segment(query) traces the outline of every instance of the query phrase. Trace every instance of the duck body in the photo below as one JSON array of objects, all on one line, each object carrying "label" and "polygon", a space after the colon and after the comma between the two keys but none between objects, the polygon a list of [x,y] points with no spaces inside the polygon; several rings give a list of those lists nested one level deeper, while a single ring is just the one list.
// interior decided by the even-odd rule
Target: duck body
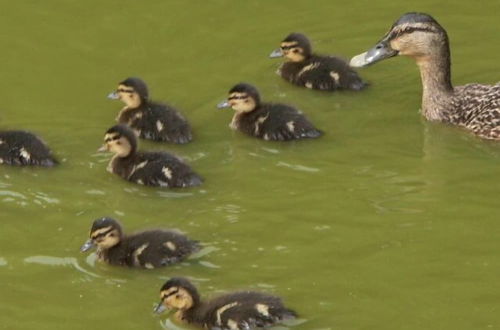
[{"label": "duck body", "polygon": [[183,161],[176,156],[166,152],[150,152],[137,150],[137,140],[134,132],[127,125],[116,125],[107,130],[105,137],[105,143],[98,151],[110,151],[115,154],[111,160],[107,168],[110,172],[118,175],[124,179],[135,183],[150,186],[156,186],[173,188],[199,186],[204,180],[196,173]]},{"label": "duck body", "polygon": [[[492,85],[485,85],[477,83],[454,87],[453,92],[450,97],[442,106],[438,113],[443,114],[437,118],[443,122],[458,125],[470,130],[479,137],[487,139],[500,140],[500,84]],[[427,119],[433,120],[432,117]]]},{"label": "duck body", "polygon": [[125,124],[132,128],[141,138],[157,141],[162,141],[180,144],[189,143],[192,139],[192,132],[189,124],[179,112],[170,106],[164,104],[148,101],[135,108],[126,108],[121,111],[117,119],[117,123]]},{"label": "duck body", "polygon": [[149,99],[149,93],[147,85],[142,79],[134,77],[130,77],[120,82],[116,91],[108,95],[108,98],[114,99],[118,99],[125,103],[125,107],[120,112],[116,119],[118,123],[127,125],[133,129],[139,137],[156,141],[161,141],[182,144],[192,141],[192,133],[191,128],[187,120],[173,107],[166,104],[154,102]]},{"label": "duck body", "polygon": [[225,294],[207,301],[201,301],[195,287],[186,279],[182,278],[172,278],[162,287],[161,294],[162,301],[156,309],[157,312],[163,310],[163,307],[177,309],[176,317],[181,321],[192,324],[204,329],[232,330],[261,328],[276,325],[283,321],[295,318],[296,314],[294,311],[285,307],[281,299],[278,297],[259,292],[243,291]]},{"label": "duck body", "polygon": [[186,311],[180,318],[194,324],[202,325],[206,329],[222,329],[227,330],[240,329],[248,329],[268,327],[287,319],[291,319],[296,316],[295,312],[285,307],[279,297],[269,295],[257,292],[247,291],[241,291],[220,296],[201,304],[200,306],[194,309]]},{"label": "duck body", "polygon": [[230,90],[228,99],[218,105],[219,108],[225,108],[230,107],[236,111],[231,122],[230,128],[241,131],[249,135],[266,140],[281,141],[286,141],[307,138],[316,138],[321,136],[322,132],[314,127],[312,123],[298,110],[292,106],[276,103],[269,103],[261,102],[258,90],[252,85],[245,83],[241,83],[236,85]]},{"label": "duck body", "polygon": [[423,87],[421,112],[427,120],[447,123],[463,127],[482,138],[496,140],[500,140],[500,83],[493,85],[486,85],[474,83],[461,86],[453,86],[451,80],[451,60],[448,35],[442,26],[430,15],[422,13],[407,13],[399,18],[393,25],[387,34],[372,48],[366,52],[351,58],[351,66],[362,67],[399,55],[408,56],[415,60],[419,68]]},{"label": "duck body", "polygon": [[51,151],[43,141],[35,135],[29,132],[23,131],[0,131],[0,164],[4,164],[20,166],[36,166],[51,167],[59,163],[53,156]]},{"label": "duck body", "polygon": [[150,230],[123,237],[120,243],[108,249],[97,249],[97,255],[100,260],[108,263],[114,265],[145,268],[151,269],[166,266],[177,263],[183,260],[191,254],[199,250],[197,242],[189,240],[183,235],[172,231],[160,230]]},{"label": "duck body", "polygon": [[321,136],[322,132],[315,128],[303,114],[295,108],[284,104],[274,103],[262,103],[256,109],[249,113],[235,114],[231,124],[231,128],[241,131],[249,135],[267,140],[282,141],[292,140],[306,138],[316,138]]},{"label": "duck body", "polygon": [[344,90],[351,90],[358,91],[363,89],[368,85],[346,61],[338,57],[317,55],[312,52],[312,47],[308,38],[304,35],[300,33],[290,33],[281,43],[280,48],[272,52],[270,57],[284,57],[285,61],[276,72],[284,79],[296,85],[308,88],[327,91]]},{"label": "duck body", "polygon": [[150,186],[157,186],[174,188],[196,186],[200,185],[202,181],[201,177],[194,173],[190,167],[177,157],[166,152],[142,152],[138,151],[132,155],[125,157],[113,157],[108,168],[110,172],[116,174],[129,181],[140,184]]},{"label": "duck body", "polygon": [[342,59],[332,56],[325,56],[313,55],[299,62],[284,62],[277,72],[282,78],[296,85],[307,88],[327,91],[344,90],[351,90],[358,91],[364,89],[367,85],[351,67]]},{"label": "duck body", "polygon": [[113,265],[152,269],[177,263],[185,259],[191,254],[198,251],[200,247],[197,241],[191,240],[184,235],[175,231],[158,229],[140,232],[130,235],[123,234],[121,226],[117,220],[105,217],[94,221],[90,234],[90,239],[82,246],[81,251],[84,252],[97,245],[97,256],[99,260]]}]

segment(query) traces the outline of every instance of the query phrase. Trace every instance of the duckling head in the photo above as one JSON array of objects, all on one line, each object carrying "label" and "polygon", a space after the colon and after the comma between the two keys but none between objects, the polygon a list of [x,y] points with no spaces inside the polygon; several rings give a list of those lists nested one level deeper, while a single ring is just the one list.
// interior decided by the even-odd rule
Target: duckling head
[{"label": "duckling head", "polygon": [[108,249],[114,246],[119,243],[123,236],[122,228],[119,222],[111,218],[107,217],[103,217],[95,220],[92,225],[89,236],[90,238],[81,246],[80,251],[83,252],[87,251],[95,246],[99,249]]},{"label": "duckling head", "polygon": [[122,158],[134,153],[137,149],[137,139],[135,134],[130,128],[125,125],[116,125],[107,130],[104,137],[104,143],[102,147],[97,150],[103,152],[109,151],[113,153]]},{"label": "duckling head", "polygon": [[358,55],[351,59],[350,65],[354,67],[363,67],[397,55],[403,55],[415,58],[416,62],[424,61],[432,57],[441,56],[444,49],[449,55],[449,45],[447,33],[434,18],[427,14],[413,12],[405,14],[398,19],[382,39],[372,48],[366,52]]},{"label": "duckling head", "polygon": [[230,107],[237,112],[244,113],[253,111],[256,107],[260,105],[260,95],[258,91],[254,86],[247,83],[240,83],[232,87],[229,91],[229,98],[221,102],[216,106],[219,108],[225,108]]},{"label": "duckling head", "polygon": [[290,33],[281,43],[280,48],[273,51],[270,55],[271,58],[284,57],[288,61],[295,62],[299,62],[303,61],[312,55],[312,49],[311,44],[309,40],[304,34],[298,33]]},{"label": "duckling head", "polygon": [[119,83],[118,88],[113,92],[108,95],[108,98],[121,100],[129,108],[136,108],[148,100],[149,96],[148,88],[146,84],[142,79],[134,77],[129,77]]},{"label": "duckling head", "polygon": [[160,290],[160,303],[155,307],[154,312],[157,313],[161,313],[167,309],[173,309],[181,311],[185,311],[200,303],[200,299],[199,294],[195,286],[188,280],[182,277],[174,277],[167,281]]}]

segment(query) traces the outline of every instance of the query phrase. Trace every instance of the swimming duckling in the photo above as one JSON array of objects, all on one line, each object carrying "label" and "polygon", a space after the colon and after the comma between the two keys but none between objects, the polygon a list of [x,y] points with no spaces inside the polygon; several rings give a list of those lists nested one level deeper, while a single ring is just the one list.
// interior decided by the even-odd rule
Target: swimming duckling
[{"label": "swimming duckling", "polygon": [[420,70],[423,88],[422,105],[422,114],[428,120],[454,124],[465,128],[482,138],[500,140],[500,82],[495,85],[470,84],[454,87],[451,82],[450,65],[450,51],[447,33],[435,19],[428,14],[420,13],[407,13],[398,19],[393,25],[388,33],[370,50],[351,59],[351,66],[363,67],[397,55],[404,55],[414,58]]},{"label": "swimming duckling", "polygon": [[181,144],[187,143],[192,140],[192,134],[190,126],[186,119],[175,109],[169,105],[157,103],[149,100],[149,95],[148,88],[145,82],[138,78],[131,77],[120,82],[116,91],[108,95],[108,98],[121,100],[126,105],[120,112],[116,119],[118,123],[125,124],[129,126],[136,132],[139,137],[157,141],[164,141]]},{"label": "swimming duckling", "polygon": [[363,81],[356,71],[349,66],[343,59],[332,56],[322,56],[312,53],[312,48],[309,39],[304,35],[300,33],[290,33],[281,43],[281,47],[270,54],[270,58],[284,57],[286,62],[281,65],[277,72],[284,79],[296,85],[314,89],[332,91],[346,89],[358,91],[367,86],[367,83]]},{"label": "swimming duckling", "polygon": [[133,131],[125,125],[115,125],[106,132],[104,139],[105,143],[98,151],[109,151],[115,154],[109,164],[107,169],[112,173],[116,174],[129,181],[140,184],[151,186],[157,186],[174,188],[175,187],[184,187],[197,186],[202,183],[202,178],[197,174],[185,163],[174,155],[164,152],[145,152],[137,151],[137,139]]},{"label": "swimming duckling", "polygon": [[198,251],[200,247],[197,241],[190,240],[184,235],[174,231],[156,229],[133,234],[128,236],[123,233],[122,227],[118,221],[109,217],[105,217],[94,220],[90,232],[90,238],[84,243],[80,249],[81,253],[87,251],[94,247],[97,247],[97,256],[99,260],[114,265],[152,269],[177,263],[185,259],[191,254]]},{"label": "swimming duckling", "polygon": [[249,135],[268,140],[281,140],[279,141],[307,138],[316,138],[322,135],[321,131],[315,128],[303,114],[295,108],[287,105],[275,103],[261,103],[258,90],[252,85],[245,83],[239,83],[232,88],[229,92],[229,98],[216,106],[222,108],[230,107],[236,111],[229,128],[241,131]]},{"label": "swimming duckling", "polygon": [[248,329],[271,326],[282,321],[295,318],[297,314],[292,310],[286,308],[279,297],[257,292],[245,291],[230,293],[223,295],[206,302],[202,301],[195,286],[186,279],[181,277],[169,279],[162,287],[160,293],[161,300],[154,310],[157,313],[162,313],[166,308],[178,310],[175,315],[178,320],[188,323],[191,323],[205,329],[219,329],[223,330]]},{"label": "swimming duckling", "polygon": [[55,166],[58,162],[53,156],[51,151],[45,143],[38,137],[30,132],[22,131],[2,131],[0,134],[0,164],[4,164],[21,166],[30,165],[49,167]]}]

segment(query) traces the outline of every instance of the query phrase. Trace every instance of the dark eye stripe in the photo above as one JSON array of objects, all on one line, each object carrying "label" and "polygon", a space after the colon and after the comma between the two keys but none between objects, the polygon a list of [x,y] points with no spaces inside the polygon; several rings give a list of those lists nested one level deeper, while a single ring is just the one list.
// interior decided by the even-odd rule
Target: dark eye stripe
[{"label": "dark eye stripe", "polygon": [[122,89],[120,88],[115,91],[119,92],[130,93],[134,93],[134,90],[133,89],[127,90],[129,89]]},{"label": "dark eye stripe", "polygon": [[171,292],[170,293],[163,296],[162,299],[163,300],[164,300],[173,295],[178,293],[179,290],[177,290],[179,289],[175,290]]},{"label": "dark eye stripe", "polygon": [[108,142],[112,141],[117,140],[122,136],[117,135],[115,136],[114,136],[110,138],[105,139],[105,142]]},{"label": "dark eye stripe", "polygon": [[109,231],[104,232],[92,237],[92,239],[96,239],[104,236],[108,234],[115,229],[112,228],[108,230]]},{"label": "dark eye stripe", "polygon": [[243,99],[245,99],[249,96],[231,96],[233,97],[229,97],[228,100]]}]

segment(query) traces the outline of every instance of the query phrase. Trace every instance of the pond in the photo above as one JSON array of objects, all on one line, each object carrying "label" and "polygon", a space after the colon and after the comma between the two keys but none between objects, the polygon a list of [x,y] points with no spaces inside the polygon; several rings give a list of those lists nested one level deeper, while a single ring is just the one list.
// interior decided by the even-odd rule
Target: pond
[{"label": "pond", "polygon": [[[62,165],[53,169],[1,167],[0,182],[1,231],[0,236],[0,329],[189,329],[164,316],[151,314],[163,282],[173,276],[187,276],[195,282],[204,297],[246,288],[277,294],[302,317],[290,329],[373,329],[498,329],[500,325],[499,246],[500,144],[479,139],[461,129],[424,121],[420,114],[421,86],[417,66],[408,58],[396,58],[358,71],[372,85],[364,92],[327,93],[294,87],[274,74],[280,62],[267,56],[289,32],[299,31],[309,35],[317,52],[351,57],[370,48],[402,13],[418,10],[432,14],[447,30],[451,40],[453,82],[457,85],[473,82],[492,83],[499,81],[499,1],[404,2],[363,0],[354,2],[310,1],[129,1],[23,0],[3,4],[0,62],[2,66],[0,118],[1,129],[25,129],[38,133],[51,146]],[[110,157],[95,152],[122,105],[105,97],[127,76],[141,76],[149,85],[152,99],[166,101],[182,110],[193,126],[195,141],[185,146],[140,141],[141,149],[168,150],[185,158],[206,180],[201,187],[179,190],[156,189],[131,184],[104,170]],[[147,271],[121,268],[95,262],[95,256],[78,252],[95,218],[108,215],[120,219],[128,233],[150,228],[175,228],[204,243],[204,251],[179,265]],[[318,140],[283,143],[261,141],[228,129],[232,110],[218,111],[215,105],[225,97],[230,87],[241,80],[256,84],[264,99],[296,105],[326,134]]]}]

